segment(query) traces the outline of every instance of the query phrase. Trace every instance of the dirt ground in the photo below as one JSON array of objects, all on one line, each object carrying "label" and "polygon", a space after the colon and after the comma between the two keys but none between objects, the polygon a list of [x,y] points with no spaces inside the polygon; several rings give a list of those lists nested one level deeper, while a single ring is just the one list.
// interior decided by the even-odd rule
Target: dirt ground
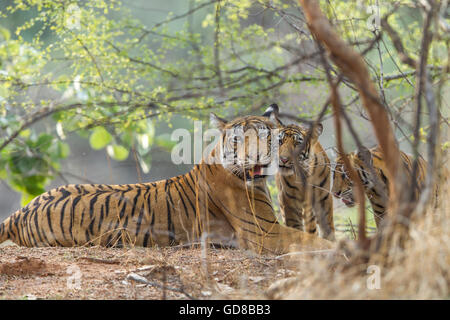
[{"label": "dirt ground", "polygon": [[12,244],[0,247],[0,299],[193,299],[230,299],[237,298],[262,299],[267,298],[266,292],[269,285],[280,279],[292,277],[297,274],[290,258],[278,258],[269,256],[259,257],[247,251],[232,249],[207,248],[206,254],[201,248],[184,248],[180,247],[164,248],[105,248],[101,247],[77,248],[24,248]]}]

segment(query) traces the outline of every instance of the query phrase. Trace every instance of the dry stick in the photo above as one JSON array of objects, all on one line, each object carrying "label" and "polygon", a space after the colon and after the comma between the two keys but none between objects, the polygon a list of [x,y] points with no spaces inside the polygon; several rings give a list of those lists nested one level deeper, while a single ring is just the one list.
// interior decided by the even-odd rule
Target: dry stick
[{"label": "dry stick", "polygon": [[387,18],[381,20],[381,24],[389,36],[402,62],[415,69],[416,78],[419,85],[416,89],[416,108],[413,146],[414,156],[413,168],[411,176],[412,187],[411,190],[411,198],[414,199],[414,192],[417,187],[416,177],[418,168],[418,152],[420,121],[420,115],[422,107],[422,94],[425,93],[425,99],[430,115],[430,132],[427,137],[428,155],[428,162],[427,175],[424,190],[420,196],[419,202],[416,208],[416,212],[420,212],[424,211],[424,207],[431,197],[432,184],[435,180],[433,176],[436,170],[436,142],[439,137],[439,110],[436,106],[434,94],[432,90],[427,68],[426,64],[428,55],[429,48],[432,38],[432,34],[430,31],[430,27],[436,7],[434,1],[430,0],[431,5],[424,19],[423,36],[421,43],[421,50],[419,62],[408,56],[406,52],[399,36],[388,23]]},{"label": "dry stick", "polygon": [[345,167],[347,170],[351,179],[355,184],[356,193],[355,193],[358,204],[359,219],[358,230],[358,238],[362,246],[366,241],[366,237],[365,228],[366,224],[365,217],[365,198],[364,187],[360,178],[352,166],[344,150],[342,140],[341,115],[341,105],[336,83],[330,83],[331,87],[331,100],[333,109],[335,114],[334,119],[335,128],[336,132],[336,137],[337,147],[341,155],[344,162]]},{"label": "dry stick", "polygon": [[352,234],[354,239],[356,240],[357,239],[357,235],[355,230],[354,229],[353,224],[350,218],[348,218],[349,223],[350,227],[350,230]]},{"label": "dry stick", "polygon": [[220,65],[220,7],[220,1],[218,1],[216,6],[215,13],[215,23],[214,44],[214,55],[215,71],[217,75],[218,79],[218,86],[220,90],[221,95],[223,96],[224,94],[224,86],[223,84],[222,73]]},{"label": "dry stick", "polygon": [[204,276],[206,278],[206,282],[209,288],[210,286],[211,288],[211,281],[209,273],[208,254],[208,232],[204,231],[201,237],[201,265]]},{"label": "dry stick", "polygon": [[[412,184],[410,195],[410,200],[413,200],[415,195],[415,191],[417,187],[417,181],[413,178],[416,176],[418,167],[418,147],[420,139],[419,138],[420,121],[421,119],[420,115],[422,108],[422,94],[424,85],[423,74],[426,70],[424,69],[426,61],[425,57],[424,46],[428,43],[423,40],[428,37],[422,37],[421,55],[421,64],[407,54],[400,37],[396,31],[389,24],[386,17],[381,20],[381,24],[389,36],[400,59],[404,63],[415,69],[416,79],[419,84],[416,88],[415,98],[416,100],[415,126],[413,132],[414,139],[412,147],[413,147],[414,160],[410,183]],[[429,27],[430,21],[427,16],[424,25],[424,32],[426,33]]]},{"label": "dry stick", "polygon": [[[448,80],[447,74],[450,74],[450,42],[446,41],[447,55],[447,64],[443,66],[441,75],[438,83],[435,104],[435,112],[430,112],[430,128],[432,124],[435,128],[431,128],[427,139],[429,148],[427,152],[431,153],[433,151],[430,149],[433,130],[438,130],[440,129],[441,120],[450,126],[447,119],[443,117],[439,110],[442,108],[443,100],[442,87],[443,89]],[[434,168],[440,169],[440,173],[438,169],[434,178],[437,185],[443,184],[445,178],[447,177],[442,157],[442,151],[436,154],[436,158],[433,163],[429,158],[427,170],[431,173],[434,173],[433,167]],[[426,87],[426,95],[427,105],[430,105],[427,96],[432,96],[431,85],[428,81]],[[440,132],[438,131],[437,132],[433,142],[439,146],[441,142]],[[428,176],[425,185],[426,189],[431,182]],[[445,0],[442,4],[441,9],[447,8]],[[419,201],[418,208],[422,203],[422,195]],[[443,37],[437,34],[437,39],[441,40]]]},{"label": "dry stick", "polygon": [[166,287],[167,289],[166,285],[167,279],[166,269],[164,267],[163,272],[163,277],[162,281],[163,285],[162,300],[167,300],[167,296]]},{"label": "dry stick", "polygon": [[411,176],[411,192],[410,197],[411,201],[415,201],[416,195],[416,191],[418,188],[418,184],[415,178],[418,170],[418,162],[419,154],[418,150],[420,139],[420,130],[422,107],[422,96],[425,90],[428,75],[427,74],[426,64],[427,62],[430,44],[431,44],[432,36],[430,29],[431,22],[434,14],[434,4],[426,15],[422,32],[424,33],[421,42],[421,46],[419,62],[416,62],[417,70],[416,81],[417,83],[415,96],[416,102],[415,125],[413,135],[414,136],[413,147],[414,159]]},{"label": "dry stick", "polygon": [[428,156],[427,169],[427,173],[424,186],[415,209],[418,214],[425,212],[425,208],[432,198],[436,196],[434,192],[434,185],[440,181],[436,181],[437,177],[438,159],[438,148],[440,136],[439,117],[440,117],[439,110],[436,104],[435,97],[429,79],[426,79],[424,87],[425,93],[425,99],[430,117],[430,131],[427,137]]},{"label": "dry stick", "polygon": [[113,264],[120,264],[120,261],[118,260],[110,260],[97,258],[91,257],[79,257],[78,260],[84,260],[95,263]]},{"label": "dry stick", "polygon": [[413,68],[416,69],[416,61],[407,54],[399,35],[398,34],[390,25],[387,20],[388,17],[384,17],[386,18],[381,19],[381,25],[384,31],[386,31],[391,40],[392,43],[394,47],[398,54],[398,56],[401,62],[408,65]]},{"label": "dry stick", "polygon": [[[435,183],[439,183],[437,174],[438,165],[440,160],[439,146],[440,140],[440,117],[441,117],[434,93],[431,85],[431,81],[429,77],[425,77],[424,92],[425,90],[425,99],[429,112],[430,120],[430,130],[427,138],[428,156],[427,175],[425,181],[425,185],[421,194],[415,211],[420,213],[426,211],[424,210],[431,198],[435,196],[433,191]],[[449,69],[449,65],[447,65],[447,72]],[[439,84],[438,89],[442,88]],[[441,97],[439,93],[437,97]]]},{"label": "dry stick", "polygon": [[336,250],[332,249],[325,249],[323,250],[303,251],[295,251],[280,255],[273,257],[260,257],[260,259],[269,260],[278,260],[282,259],[286,257],[295,256],[312,255],[316,255],[325,254],[332,255],[336,254]]},{"label": "dry stick", "polygon": [[160,289],[167,290],[183,294],[188,298],[192,300],[196,299],[190,295],[183,290],[183,289],[171,287],[164,285],[160,285],[159,283],[152,281],[148,281],[146,278],[135,273],[131,273],[126,276],[127,280],[131,280],[148,285],[155,287]]}]

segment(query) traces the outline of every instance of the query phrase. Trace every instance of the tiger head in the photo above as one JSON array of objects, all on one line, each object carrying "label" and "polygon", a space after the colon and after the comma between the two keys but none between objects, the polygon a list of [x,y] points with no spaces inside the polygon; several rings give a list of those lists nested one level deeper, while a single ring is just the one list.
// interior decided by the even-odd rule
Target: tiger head
[{"label": "tiger head", "polygon": [[[345,167],[342,155],[338,154],[333,172],[333,180],[332,193],[336,198],[340,198],[345,205],[352,208],[355,204],[355,198],[353,194],[353,183],[348,172]],[[361,151],[349,153],[347,157],[351,165],[357,172],[366,190],[372,188],[372,182],[369,175],[369,169],[363,159],[367,159],[369,165],[373,166],[373,160],[371,152],[364,147]]]},{"label": "tiger head", "polygon": [[214,153],[220,157],[220,162],[224,168],[242,180],[251,183],[264,180],[268,175],[267,170],[272,160],[272,137],[273,131],[277,129],[278,125],[274,117],[256,116],[246,116],[237,118],[231,121],[228,121],[219,117],[212,112],[210,116],[210,121],[216,128],[220,130],[220,142],[216,147]]},{"label": "tiger head", "polygon": [[[315,125],[308,140],[309,130],[311,129],[294,124],[284,125],[277,119],[278,111],[277,105],[273,105],[267,109],[264,115],[267,116],[274,114],[276,119],[280,127],[278,136],[279,146],[278,154],[279,166],[278,170],[281,175],[290,175],[294,174],[294,161],[298,161],[299,165],[303,167],[308,167],[309,163],[309,156],[314,145],[318,142],[318,138],[321,134],[323,130],[323,125],[319,123]],[[297,152],[298,156],[294,159]]]},{"label": "tiger head", "polygon": [[[318,140],[318,136],[322,133],[323,127],[321,124],[316,125],[314,130],[311,135],[310,139],[307,140],[309,130],[300,126],[291,124],[285,126],[280,130],[278,138],[280,146],[279,147],[279,170],[282,175],[290,175],[294,174],[294,161],[298,161],[299,164],[305,168],[309,166],[309,156],[314,145]],[[294,158],[296,152],[300,152],[296,158]]]}]

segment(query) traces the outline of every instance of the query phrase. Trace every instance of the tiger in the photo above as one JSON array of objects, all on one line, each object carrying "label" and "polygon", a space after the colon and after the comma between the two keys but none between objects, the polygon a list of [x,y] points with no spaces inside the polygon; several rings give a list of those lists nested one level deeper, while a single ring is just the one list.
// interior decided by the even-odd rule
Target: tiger
[{"label": "tiger", "polygon": [[[385,215],[388,204],[389,190],[389,184],[386,166],[381,150],[378,146],[370,149],[364,147],[357,151],[351,152],[347,156],[351,164],[358,174],[364,187],[365,193],[371,204],[373,211],[374,218],[377,228],[379,229]],[[342,155],[338,154],[333,172],[333,183],[332,192],[333,196],[339,199],[348,207],[352,207],[356,204],[352,189],[353,184],[345,167]],[[415,198],[417,199],[424,183],[427,171],[427,162],[419,155],[416,178],[417,186],[415,193]],[[401,161],[410,177],[411,178],[413,167],[413,156],[409,155],[404,152],[400,151]],[[373,167],[375,177],[371,174],[371,170],[369,166]]]},{"label": "tiger", "polygon": [[[271,149],[258,157],[256,161],[249,161],[249,139],[243,141],[242,133],[264,132],[256,136],[256,140],[271,146],[271,131],[277,128],[276,122],[271,118],[260,116],[247,116],[228,121],[211,113],[210,120],[220,133],[220,140],[201,161],[185,174],[168,179],[154,182],[118,185],[96,184],[75,184],[58,187],[42,194],[7,218],[0,226],[0,242],[10,240],[19,245],[28,247],[51,246],[68,247],[94,245],[110,247],[130,245],[146,247],[180,245],[205,241],[252,250],[257,253],[286,253],[294,246],[302,248],[332,248],[331,242],[280,224],[276,219],[267,186],[265,170],[271,160]],[[242,162],[229,161],[237,158]]]},{"label": "tiger", "polygon": [[[310,138],[306,142],[297,159],[294,159],[294,151],[302,146],[308,135],[308,129],[295,124],[283,125],[276,115],[280,112],[277,104],[272,104],[266,111],[264,115],[269,116],[273,113],[280,127],[278,138],[279,144],[279,169],[275,176],[281,213],[284,217],[287,226],[306,231],[312,234],[317,234],[316,220],[318,221],[321,237],[333,241],[335,240],[335,231],[333,217],[333,199],[330,195],[331,178],[330,171],[330,161],[318,139],[323,130],[323,125],[319,123],[315,125]],[[298,161],[299,165],[305,170],[309,189],[304,186],[300,178],[295,172],[294,161]],[[306,201],[308,193],[310,198],[310,210]]]}]

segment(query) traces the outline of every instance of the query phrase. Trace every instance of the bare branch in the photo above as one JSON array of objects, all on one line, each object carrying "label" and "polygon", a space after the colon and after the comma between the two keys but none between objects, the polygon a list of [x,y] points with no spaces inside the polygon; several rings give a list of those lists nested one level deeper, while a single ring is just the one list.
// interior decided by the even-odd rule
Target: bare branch
[{"label": "bare branch", "polygon": [[390,25],[387,20],[387,16],[386,18],[381,19],[381,25],[383,29],[387,32],[396,50],[401,61],[406,64],[410,66],[411,68],[416,69],[416,61],[407,54],[399,35],[398,34]]},{"label": "bare branch", "polygon": [[214,52],[215,70],[218,80],[218,86],[220,90],[221,95],[223,96],[224,94],[224,89],[221,69],[220,64],[220,10],[220,5],[221,5],[220,1],[218,1],[216,6],[215,19],[215,23],[214,44]]}]

